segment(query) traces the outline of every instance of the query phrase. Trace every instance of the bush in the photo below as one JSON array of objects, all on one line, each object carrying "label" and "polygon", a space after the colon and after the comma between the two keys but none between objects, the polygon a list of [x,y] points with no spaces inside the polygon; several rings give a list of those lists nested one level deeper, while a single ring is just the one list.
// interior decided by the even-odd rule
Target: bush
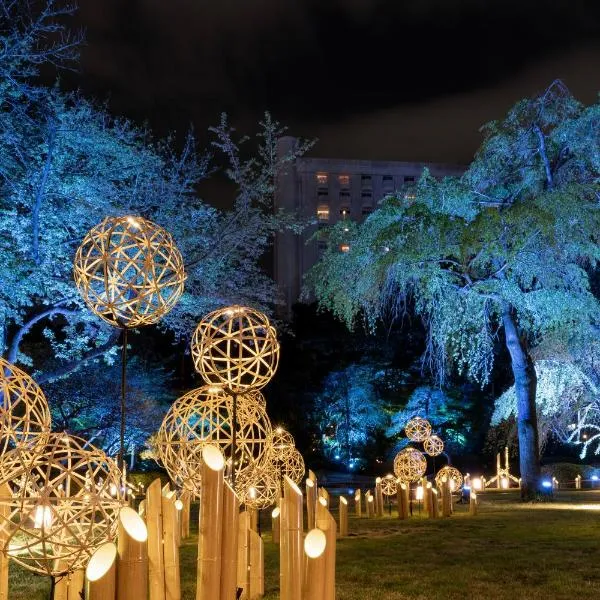
[{"label": "bush", "polygon": [[542,467],[542,473],[547,476],[556,478],[561,483],[565,483],[574,482],[575,478],[580,474],[585,479],[585,473],[586,468],[585,465],[563,462],[552,463]]}]

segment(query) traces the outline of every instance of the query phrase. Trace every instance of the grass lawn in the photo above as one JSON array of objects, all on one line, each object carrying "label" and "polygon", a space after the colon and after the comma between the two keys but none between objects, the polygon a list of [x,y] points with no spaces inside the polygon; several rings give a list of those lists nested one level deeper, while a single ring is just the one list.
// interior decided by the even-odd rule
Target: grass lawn
[{"label": "grass lawn", "polygon": [[[571,599],[577,597],[600,597],[600,578],[598,574],[598,562],[600,558],[600,491],[557,492],[554,502],[525,505],[518,503],[515,492],[480,494],[480,515],[471,518],[459,504],[451,519],[430,520],[416,517],[406,522],[388,516],[380,520],[350,519],[350,537],[337,542],[337,600],[400,600],[463,599],[488,600]],[[35,600],[47,598],[47,580],[30,575],[11,564],[9,600]],[[183,600],[195,600],[195,580],[196,536],[185,541],[180,552],[183,586]],[[265,536],[266,600],[278,599],[278,548],[272,544],[267,530]]]}]

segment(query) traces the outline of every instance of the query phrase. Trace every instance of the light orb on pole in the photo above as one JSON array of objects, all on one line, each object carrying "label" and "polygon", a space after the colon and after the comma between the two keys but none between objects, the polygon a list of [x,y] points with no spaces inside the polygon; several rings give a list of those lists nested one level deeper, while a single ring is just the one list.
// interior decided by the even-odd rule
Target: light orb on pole
[{"label": "light orb on pole", "polygon": [[444,448],[444,443],[440,437],[436,435],[430,435],[423,443],[425,452],[430,456],[434,457],[439,455],[443,452]]},{"label": "light orb on pole", "polygon": [[267,465],[248,469],[237,478],[235,484],[236,492],[241,501],[246,507],[261,510],[269,507],[275,504],[279,496],[279,482],[277,476],[274,470],[270,469]]},{"label": "light orb on pole", "polygon": [[278,426],[272,430],[271,434],[267,440],[268,452],[269,454],[267,460],[274,462],[284,462],[288,460],[295,451],[295,441],[292,435],[282,427]]},{"label": "light orb on pole", "polygon": [[424,442],[427,438],[431,436],[432,428],[428,420],[421,417],[414,417],[409,420],[405,427],[405,433],[410,440],[414,442]]},{"label": "light orb on pole", "polygon": [[52,433],[41,452],[32,458],[30,454],[25,455],[25,468],[21,476],[12,482],[12,498],[0,500],[8,503],[11,509],[2,524],[10,533],[7,542],[7,552],[12,559],[30,571],[56,577],[84,567],[97,548],[115,537],[119,512],[124,503],[124,495],[121,489],[121,474],[115,462],[83,439],[61,433]]},{"label": "light orb on pole", "polygon": [[417,449],[409,446],[400,451],[396,456],[394,460],[394,472],[398,479],[403,483],[408,483],[417,481],[426,473],[427,463],[425,456]]},{"label": "light orb on pole", "polygon": [[191,349],[195,367],[207,383],[221,385],[234,394],[241,393],[250,389],[257,390],[263,388],[272,378],[277,368],[279,357],[279,344],[275,330],[271,325],[266,315],[252,308],[234,305],[217,310],[204,317],[195,330],[191,344]]},{"label": "light orb on pole", "polygon": [[451,492],[456,492],[462,487],[463,483],[463,477],[460,471],[456,468],[450,465],[446,465],[439,470],[435,477],[436,487],[441,488],[444,478],[448,479],[450,486]]},{"label": "light orb on pole", "polygon": [[393,496],[397,494],[398,484],[398,478],[391,474],[384,476],[381,481],[381,485],[382,493],[387,496]]}]

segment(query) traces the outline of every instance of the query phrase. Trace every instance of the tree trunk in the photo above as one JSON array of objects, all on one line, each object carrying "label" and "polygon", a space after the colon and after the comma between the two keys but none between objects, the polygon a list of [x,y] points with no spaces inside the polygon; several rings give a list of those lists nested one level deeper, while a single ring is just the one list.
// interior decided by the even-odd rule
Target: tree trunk
[{"label": "tree trunk", "polygon": [[505,333],[506,345],[511,357],[511,364],[515,382],[515,390],[517,398],[517,415],[521,485],[521,499],[526,500],[535,499],[539,489],[540,477],[540,464],[536,398],[537,379],[533,362],[526,349],[520,340],[513,310],[510,305],[506,305],[503,312],[503,322]]}]

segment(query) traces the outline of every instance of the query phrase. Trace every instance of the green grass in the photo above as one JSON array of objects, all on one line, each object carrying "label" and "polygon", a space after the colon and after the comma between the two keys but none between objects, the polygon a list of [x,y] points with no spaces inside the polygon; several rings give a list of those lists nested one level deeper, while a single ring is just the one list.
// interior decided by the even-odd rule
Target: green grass
[{"label": "green grass", "polygon": [[[459,504],[453,517],[434,521],[417,517],[405,522],[389,516],[380,520],[350,519],[350,537],[337,542],[337,600],[418,600],[445,599],[503,600],[568,599],[579,596],[600,597],[600,579],[597,573],[598,551],[600,544],[600,491],[558,492],[554,502],[525,505],[518,503],[515,493],[488,493],[480,495],[480,515],[471,518]],[[36,600],[47,597],[46,582],[11,565],[10,600]],[[195,566],[197,537],[193,536],[183,544],[181,555],[183,600],[193,600],[195,596]],[[270,533],[265,531],[266,600],[278,599],[278,548],[270,542]]]}]

